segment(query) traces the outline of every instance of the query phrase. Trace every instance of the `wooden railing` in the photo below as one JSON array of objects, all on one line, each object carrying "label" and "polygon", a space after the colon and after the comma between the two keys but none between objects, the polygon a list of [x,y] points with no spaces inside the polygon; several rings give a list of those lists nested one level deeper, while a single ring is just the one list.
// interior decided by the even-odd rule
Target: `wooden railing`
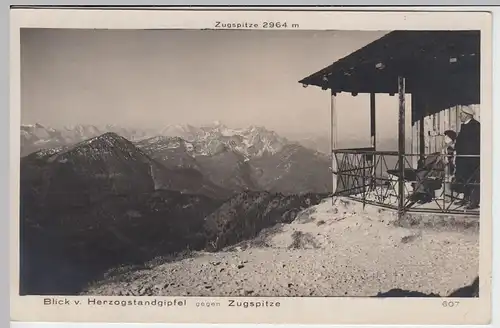
[{"label": "wooden railing", "polygon": [[[457,192],[458,187],[479,192],[480,185],[479,180],[479,165],[475,171],[470,173],[469,177],[459,184],[455,181],[445,165],[441,171],[436,168],[428,169],[428,175],[423,169],[412,165],[415,155],[420,161],[433,154],[424,155],[420,154],[405,154],[401,155],[396,151],[377,151],[372,148],[356,148],[352,149],[337,149],[332,151],[332,172],[336,178],[335,195],[349,197],[366,203],[397,210],[401,212],[428,212],[479,215],[479,209],[467,209],[462,205],[457,203],[463,201],[462,193]],[[431,180],[438,187],[434,192],[432,199],[427,206],[415,206],[412,202],[412,198],[418,185]],[[479,155],[467,155],[462,157],[477,158],[477,163],[479,163]],[[403,170],[400,170],[400,161],[403,157]],[[404,185],[402,190],[400,184]],[[402,177],[400,172],[404,172]]]}]

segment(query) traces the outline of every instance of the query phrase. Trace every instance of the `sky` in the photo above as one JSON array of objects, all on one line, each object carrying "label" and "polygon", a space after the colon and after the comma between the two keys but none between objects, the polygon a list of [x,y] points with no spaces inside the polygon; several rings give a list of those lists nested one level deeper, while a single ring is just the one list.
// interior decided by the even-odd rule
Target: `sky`
[{"label": "sky", "polygon": [[[81,30],[59,29],[27,29],[21,31],[21,116],[23,124],[38,123],[54,127],[78,124],[114,124],[127,127],[158,128],[173,124],[203,125],[217,120],[231,127],[262,126],[283,135],[309,135],[330,137],[330,93],[312,85],[304,89],[298,81],[384,35],[388,32],[331,31],[244,31],[152,30]],[[369,95],[339,94],[338,99],[339,140],[369,140]],[[377,138],[395,138],[397,129],[397,97],[377,95]]]}]

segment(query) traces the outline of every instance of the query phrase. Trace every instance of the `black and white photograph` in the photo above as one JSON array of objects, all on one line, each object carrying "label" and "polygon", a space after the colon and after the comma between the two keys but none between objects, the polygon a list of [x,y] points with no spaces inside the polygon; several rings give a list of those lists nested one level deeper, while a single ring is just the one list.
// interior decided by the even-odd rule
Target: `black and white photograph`
[{"label": "black and white photograph", "polygon": [[[21,151],[22,293],[35,294],[262,296],[447,296],[465,287],[464,296],[478,296],[478,235],[480,127],[479,84],[479,32],[390,31],[386,32],[148,31],[115,31],[27,29],[21,31],[22,106]],[[330,158],[330,114],[334,105],[334,166]],[[397,211],[411,212],[403,219]],[[426,230],[425,222],[438,226]]]},{"label": "black and white photograph", "polygon": [[491,203],[481,168],[486,138],[481,113],[488,117],[481,92],[481,30],[300,30],[298,25],[284,29],[158,29],[20,28],[19,271],[19,295],[106,297],[228,297],[236,301],[247,298],[297,297],[376,298],[439,298],[456,300],[481,297],[480,246],[483,208]]}]

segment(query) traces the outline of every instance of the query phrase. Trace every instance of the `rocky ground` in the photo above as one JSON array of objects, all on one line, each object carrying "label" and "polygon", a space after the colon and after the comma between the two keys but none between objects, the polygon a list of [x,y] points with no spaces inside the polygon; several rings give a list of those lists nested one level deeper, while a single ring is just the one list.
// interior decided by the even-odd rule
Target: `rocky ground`
[{"label": "rocky ground", "polygon": [[322,203],[303,211],[292,224],[280,224],[261,232],[255,239],[243,242],[216,253],[195,252],[176,259],[158,259],[138,268],[122,268],[109,273],[106,279],[92,284],[85,293],[95,295],[236,296],[372,296],[396,289],[432,294],[448,295],[455,290],[470,284],[478,275],[479,235],[477,225],[448,223],[437,225],[414,224],[399,226],[395,213],[368,206],[363,210],[362,205],[338,199],[335,206],[330,198]]}]

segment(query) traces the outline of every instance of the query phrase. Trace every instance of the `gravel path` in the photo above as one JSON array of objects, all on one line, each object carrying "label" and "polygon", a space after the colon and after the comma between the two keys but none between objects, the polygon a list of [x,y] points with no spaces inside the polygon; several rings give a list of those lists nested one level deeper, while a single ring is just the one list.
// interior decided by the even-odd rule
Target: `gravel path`
[{"label": "gravel path", "polygon": [[475,229],[411,229],[394,226],[395,214],[368,206],[364,211],[359,204],[340,201],[334,208],[329,200],[305,211],[291,224],[277,226],[262,232],[257,238],[218,253],[195,253],[192,257],[124,273],[94,284],[86,293],[95,295],[236,296],[371,296],[397,288],[406,290],[447,295],[456,289],[471,283],[478,274],[479,234]]}]

